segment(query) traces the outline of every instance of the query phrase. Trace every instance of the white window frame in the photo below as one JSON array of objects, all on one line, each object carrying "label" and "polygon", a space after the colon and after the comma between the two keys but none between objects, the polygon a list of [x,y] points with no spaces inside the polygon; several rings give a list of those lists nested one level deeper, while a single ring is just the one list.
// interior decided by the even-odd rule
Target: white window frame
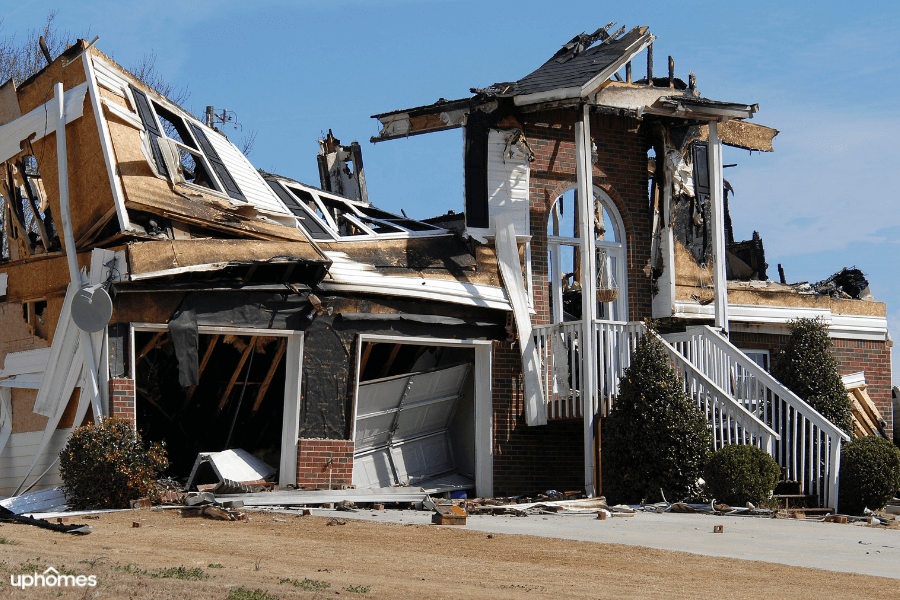
[{"label": "white window frame", "polygon": [[[617,299],[611,303],[615,318],[601,320],[610,321],[628,321],[628,287],[626,262],[627,256],[627,239],[624,223],[614,203],[605,191],[597,186],[593,186],[594,196],[601,204],[609,216],[619,242],[595,240],[595,249],[604,248],[611,259],[615,258],[615,270],[614,275],[619,291]],[[551,281],[552,315],[553,323],[562,323],[562,284],[561,275],[563,271],[561,247],[570,245],[577,254],[581,246],[581,239],[577,237],[554,236],[547,233],[549,277]],[[573,185],[561,193],[551,204],[551,220],[553,211],[558,210],[558,201],[561,196],[577,186]]]}]

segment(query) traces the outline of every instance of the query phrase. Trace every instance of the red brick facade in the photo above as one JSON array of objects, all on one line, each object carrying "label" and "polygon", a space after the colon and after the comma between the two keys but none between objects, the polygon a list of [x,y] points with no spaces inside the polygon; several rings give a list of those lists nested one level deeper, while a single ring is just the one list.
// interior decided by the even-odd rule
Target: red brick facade
[{"label": "red brick facade", "polygon": [[[893,439],[893,424],[891,400],[891,367],[890,350],[884,341],[841,339],[833,339],[832,355],[837,362],[840,374],[844,375],[864,371],[868,387],[867,392],[888,424],[886,430],[889,439]],[[768,350],[773,358],[785,345],[789,337],[785,335],[731,332],[730,339],[733,344],[742,349],[753,349]]]},{"label": "red brick facade", "polygon": [[130,421],[134,425],[136,421],[135,412],[135,383],[133,379],[119,378],[114,378],[109,380],[110,399],[109,404],[110,416],[116,417]]},{"label": "red brick facade", "polygon": [[[525,424],[519,349],[507,343],[495,343],[493,356],[494,492],[500,495],[550,489],[579,491],[584,485],[583,420],[553,421],[543,427],[530,427]],[[597,160],[593,170],[593,184],[605,191],[615,204],[625,226],[629,308],[628,320],[640,320],[651,315],[651,282],[644,268],[649,264],[651,243],[651,215],[649,211],[647,161],[649,145],[639,130],[639,122],[630,118],[601,115],[591,117],[591,136],[597,147]],[[535,314],[532,321],[536,324],[551,323],[550,289],[547,232],[551,206],[555,199],[576,185],[575,125],[579,112],[567,108],[527,114],[522,118],[525,134],[535,155],[530,172],[531,263]]]},{"label": "red brick facade", "polygon": [[350,485],[352,481],[353,459],[354,444],[352,440],[300,439],[298,443],[297,486],[324,489],[339,489],[344,485]]}]

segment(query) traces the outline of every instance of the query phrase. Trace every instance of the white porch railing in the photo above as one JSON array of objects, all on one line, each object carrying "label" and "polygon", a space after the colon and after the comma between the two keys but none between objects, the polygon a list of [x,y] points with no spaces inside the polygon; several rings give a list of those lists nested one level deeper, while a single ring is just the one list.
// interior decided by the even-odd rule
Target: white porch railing
[{"label": "white porch railing", "polygon": [[783,385],[713,329],[705,326],[688,328],[685,333],[669,334],[665,337],[683,357],[761,421],[781,435],[772,455],[785,471],[788,478],[800,482],[804,493],[817,495],[821,505],[837,507],[841,441],[850,441],[847,435]]},{"label": "white porch railing", "polygon": [[[714,448],[718,449],[727,444],[752,444],[773,454],[778,434],[763,423],[664,340],[659,338],[666,349],[672,365],[683,379],[685,391],[707,417],[712,426]],[[545,403],[548,419],[578,418],[583,416],[580,383],[583,379],[579,348],[582,334],[582,322],[571,322],[563,324],[533,327],[542,362],[542,374],[545,384]],[[642,322],[595,321],[593,326],[596,360],[592,362],[595,385],[591,397],[594,415],[608,416],[618,392],[621,378],[631,359],[631,354],[646,330]]]},{"label": "white porch railing", "polygon": [[[581,354],[583,330],[581,320],[553,325],[543,325],[533,326],[536,344],[541,358],[542,379],[545,383],[545,403],[548,419],[582,418],[583,414],[582,392],[580,382],[584,380]],[[594,414],[607,415],[617,394],[621,375],[630,363],[631,353],[642,334],[643,324],[607,321],[595,321],[593,327],[597,359],[592,363],[594,387],[591,398]]]}]

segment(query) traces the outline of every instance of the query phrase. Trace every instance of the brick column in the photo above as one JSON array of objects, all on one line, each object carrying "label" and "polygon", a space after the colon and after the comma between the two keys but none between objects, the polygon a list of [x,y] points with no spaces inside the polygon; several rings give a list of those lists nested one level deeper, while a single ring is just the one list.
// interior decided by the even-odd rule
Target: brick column
[{"label": "brick column", "polygon": [[133,379],[121,378],[112,378],[109,380],[110,392],[110,416],[117,417],[131,422],[133,425],[136,424],[135,405],[135,383]]},{"label": "brick column", "polygon": [[323,489],[339,489],[344,485],[350,485],[352,481],[353,459],[354,444],[352,440],[300,439],[298,444],[297,485],[301,487],[313,487]]}]

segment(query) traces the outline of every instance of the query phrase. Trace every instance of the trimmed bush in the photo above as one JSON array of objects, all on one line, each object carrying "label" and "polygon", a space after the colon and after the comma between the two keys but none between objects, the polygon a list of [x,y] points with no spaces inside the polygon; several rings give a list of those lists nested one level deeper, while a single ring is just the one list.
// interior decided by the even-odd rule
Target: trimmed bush
[{"label": "trimmed bush", "polygon": [[826,418],[852,437],[853,433],[851,406],[847,391],[844,386],[835,360],[829,352],[832,342],[828,335],[827,326],[820,318],[813,319],[799,318],[791,322],[791,334],[786,346],[776,356],[773,362],[772,375]]},{"label": "trimmed bush", "polygon": [[704,477],[707,487],[707,495],[719,502],[735,506],[743,506],[749,502],[760,505],[769,499],[780,477],[780,469],[777,463],[768,453],[754,446],[744,445],[727,445],[709,456],[704,472]]},{"label": "trimmed bush", "polygon": [[149,495],[154,488],[155,479],[168,465],[164,444],[156,443],[147,449],[129,421],[109,417],[99,424],[86,425],[75,430],[60,454],[60,474],[63,481],[63,489],[70,505],[79,509],[127,508],[131,500]]},{"label": "trimmed bush", "polygon": [[697,495],[696,482],[700,476],[712,442],[709,424],[699,409],[684,392],[682,381],[671,367],[663,344],[652,334],[648,334],[638,344],[632,355],[630,367],[625,371],[613,409],[603,425],[602,444],[603,492],[615,503],[634,503],[661,500],[660,489],[664,491],[669,502]]},{"label": "trimmed bush", "polygon": [[875,436],[870,436],[856,439],[844,445],[842,450],[839,483],[839,511],[845,514],[863,514],[865,508],[876,510],[882,509],[900,488],[900,450],[889,441]]}]

